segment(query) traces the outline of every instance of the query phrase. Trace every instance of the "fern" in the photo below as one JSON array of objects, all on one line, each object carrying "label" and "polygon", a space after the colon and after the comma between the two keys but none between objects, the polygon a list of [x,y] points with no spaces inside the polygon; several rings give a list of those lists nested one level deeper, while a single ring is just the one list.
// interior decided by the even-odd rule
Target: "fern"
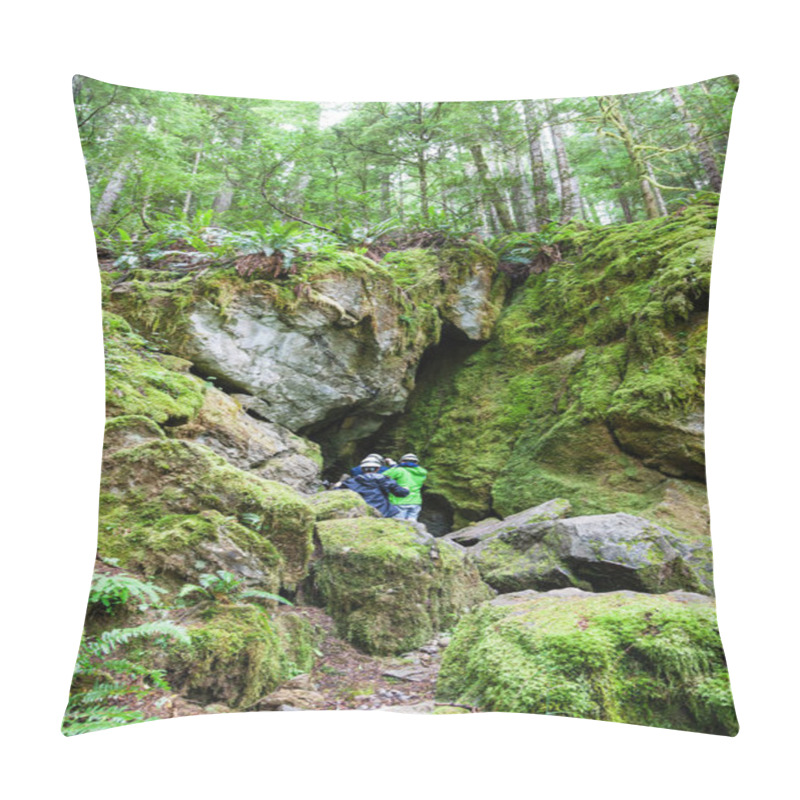
[{"label": "fern", "polygon": [[[106,658],[118,648],[136,639],[147,638],[163,639],[168,638],[187,644],[191,641],[185,629],[167,621],[158,621],[133,627],[107,631],[96,637],[82,637],[73,677],[73,685],[62,726],[62,732],[69,736],[138,721],[144,718],[141,712],[116,705],[128,697],[143,697],[156,688],[166,691],[170,690],[163,670],[149,668],[125,658]],[[90,688],[82,689],[77,687],[90,683]]]},{"label": "fern", "polygon": [[126,605],[131,599],[140,601],[140,610],[158,603],[160,594],[164,594],[165,590],[153,584],[141,581],[134,577],[126,574],[107,574],[95,573],[89,598],[89,605],[102,605],[108,614],[112,614],[116,607]]}]

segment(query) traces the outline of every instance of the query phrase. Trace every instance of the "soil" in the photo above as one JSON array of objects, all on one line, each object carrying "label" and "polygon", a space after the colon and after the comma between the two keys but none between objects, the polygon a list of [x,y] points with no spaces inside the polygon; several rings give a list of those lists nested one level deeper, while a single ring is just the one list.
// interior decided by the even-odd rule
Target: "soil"
[{"label": "soil", "polygon": [[[439,669],[442,649],[438,639],[419,649],[397,657],[379,657],[366,655],[336,636],[334,621],[319,608],[303,607],[291,611],[305,617],[321,631],[323,636],[319,649],[321,653],[311,673],[311,680],[325,700],[319,709],[374,709],[395,706],[415,706],[426,703],[433,707],[436,680]],[[385,674],[388,672],[407,674],[406,678]]]}]

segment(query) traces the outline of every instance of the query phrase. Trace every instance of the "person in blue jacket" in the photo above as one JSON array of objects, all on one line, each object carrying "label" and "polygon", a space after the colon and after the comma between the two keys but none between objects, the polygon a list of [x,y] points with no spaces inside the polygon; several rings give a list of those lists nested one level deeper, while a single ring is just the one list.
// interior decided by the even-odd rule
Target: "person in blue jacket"
[{"label": "person in blue jacket", "polygon": [[390,502],[390,496],[403,497],[408,495],[409,491],[394,480],[380,473],[382,463],[380,457],[371,455],[366,457],[360,464],[360,474],[349,477],[336,485],[336,489],[348,489],[357,493],[371,506],[375,508],[385,517],[391,517],[396,515],[395,507]]}]

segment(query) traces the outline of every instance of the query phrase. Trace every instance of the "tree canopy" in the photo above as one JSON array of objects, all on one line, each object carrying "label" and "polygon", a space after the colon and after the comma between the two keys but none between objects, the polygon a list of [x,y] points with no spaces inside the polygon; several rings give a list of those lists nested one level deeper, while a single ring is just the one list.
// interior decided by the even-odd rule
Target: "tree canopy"
[{"label": "tree canopy", "polygon": [[546,101],[353,103],[338,105],[168,93],[111,85],[76,75],[74,99],[91,192],[94,225],[108,235],[153,233],[158,227],[201,216],[204,221],[232,230],[251,230],[255,226],[294,221],[341,239],[381,227],[490,235],[535,231],[574,219],[601,225],[657,217],[677,210],[699,191],[719,191],[736,82],[733,75],[673,89],[626,95]]}]

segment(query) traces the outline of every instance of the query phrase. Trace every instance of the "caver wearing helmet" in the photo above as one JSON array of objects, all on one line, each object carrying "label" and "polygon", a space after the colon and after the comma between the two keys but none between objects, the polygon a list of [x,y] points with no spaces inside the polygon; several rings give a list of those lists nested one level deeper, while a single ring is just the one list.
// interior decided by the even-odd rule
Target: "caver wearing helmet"
[{"label": "caver wearing helmet", "polygon": [[343,481],[336,488],[347,489],[357,492],[370,505],[378,510],[385,517],[397,516],[396,508],[390,501],[395,497],[406,497],[410,492],[393,479],[381,473],[382,465],[382,460],[379,455],[373,454],[365,458],[359,465],[360,471]]},{"label": "caver wearing helmet", "polygon": [[390,501],[396,508],[396,517],[404,519],[417,520],[421,510],[422,502],[421,489],[427,477],[427,470],[420,466],[418,457],[412,453],[404,454],[399,463],[387,470],[384,474],[393,479],[401,486],[409,490],[408,496],[402,497],[391,497]]},{"label": "caver wearing helmet", "polygon": [[354,467],[350,471],[350,475],[354,477],[361,474],[364,470],[364,466],[366,462],[370,462],[370,466],[377,461],[377,469],[382,472],[386,471],[389,467],[384,464],[384,460],[380,454],[373,453],[365,457],[360,464]]}]

